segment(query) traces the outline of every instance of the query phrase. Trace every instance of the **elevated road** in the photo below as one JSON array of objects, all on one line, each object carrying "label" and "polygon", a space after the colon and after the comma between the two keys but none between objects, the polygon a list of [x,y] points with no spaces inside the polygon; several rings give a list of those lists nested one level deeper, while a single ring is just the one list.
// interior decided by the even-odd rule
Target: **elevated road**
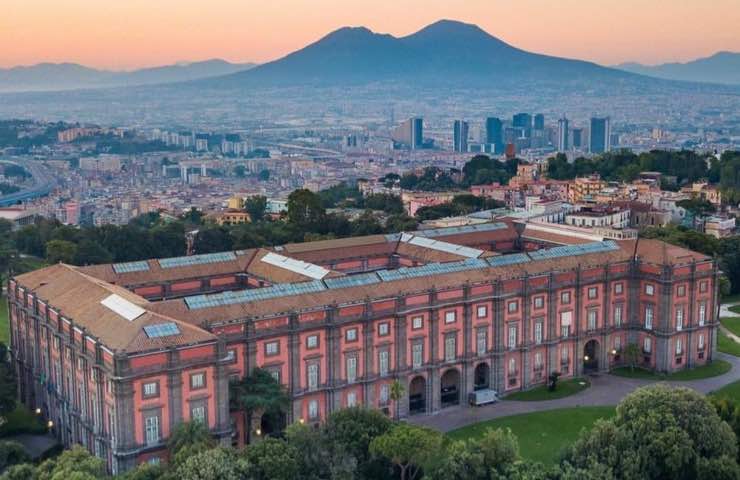
[{"label": "elevated road", "polygon": [[0,162],[16,164],[23,167],[31,173],[34,183],[32,187],[10,194],[0,196],[0,207],[5,207],[14,205],[18,203],[30,200],[48,195],[56,186],[56,181],[49,173],[46,167],[35,161],[0,159]]}]

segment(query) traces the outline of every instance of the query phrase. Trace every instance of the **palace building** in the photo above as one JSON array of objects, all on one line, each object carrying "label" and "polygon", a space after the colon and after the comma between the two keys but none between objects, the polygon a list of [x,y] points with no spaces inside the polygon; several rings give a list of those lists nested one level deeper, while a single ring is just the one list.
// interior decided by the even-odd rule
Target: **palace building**
[{"label": "palace building", "polygon": [[[181,421],[202,420],[222,443],[243,444],[249,428],[240,412],[229,411],[229,383],[258,366],[268,370],[286,388],[293,401],[286,422],[319,422],[331,411],[359,404],[402,416],[436,412],[451,405],[465,404],[468,392],[489,387],[503,395],[545,383],[553,371],[568,377],[609,369],[624,362],[623,352],[630,343],[639,346],[639,364],[665,373],[710,362],[716,349],[719,268],[710,257],[652,239],[595,241],[541,230],[506,219],[495,223],[285,245],[277,247],[83,267],[59,264],[11,278],[8,283],[12,358],[18,372],[18,396],[29,408],[39,408],[65,446],[77,442],[107,461],[111,472],[123,472],[142,462],[166,460],[166,441],[172,428]],[[395,403],[390,394],[393,381],[404,384],[404,396]]]}]

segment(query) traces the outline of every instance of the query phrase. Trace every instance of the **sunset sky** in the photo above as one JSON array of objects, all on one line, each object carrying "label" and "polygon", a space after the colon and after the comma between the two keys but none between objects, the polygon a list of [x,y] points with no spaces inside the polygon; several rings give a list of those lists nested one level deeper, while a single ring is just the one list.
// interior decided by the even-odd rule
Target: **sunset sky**
[{"label": "sunset sky", "polygon": [[526,50],[611,64],[627,61],[654,63],[689,60],[721,50],[740,51],[740,0],[268,0],[2,0],[0,11],[0,68],[42,62],[74,62],[101,68],[128,69],[183,61],[222,58],[232,61],[265,62],[279,57],[316,40],[330,31],[343,26],[365,26],[377,32],[403,36],[439,19],[448,18],[477,24],[493,35]]}]

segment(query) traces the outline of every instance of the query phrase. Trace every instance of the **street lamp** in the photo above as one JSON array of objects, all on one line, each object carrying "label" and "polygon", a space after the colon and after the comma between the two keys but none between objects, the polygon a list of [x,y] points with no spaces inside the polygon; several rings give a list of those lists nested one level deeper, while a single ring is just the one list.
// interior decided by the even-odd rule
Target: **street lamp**
[{"label": "street lamp", "polygon": [[50,419],[47,423],[47,427],[50,429],[52,429],[54,425],[54,422],[51,420]]},{"label": "street lamp", "polygon": [[255,435],[261,436],[261,432],[262,433],[260,428],[257,428],[255,433],[257,434]]},{"label": "street lamp", "polygon": [[37,407],[35,410],[35,413],[38,415],[42,414],[41,413],[41,408]]},{"label": "street lamp", "polygon": [[589,360],[589,356],[588,355],[584,355],[584,361],[588,361]]},{"label": "street lamp", "polygon": [[305,422],[304,418],[300,418],[299,421],[300,424],[304,424]]},{"label": "street lamp", "polygon": [[615,355],[617,354],[617,350],[616,349],[612,349],[611,353],[613,354],[611,355]]}]

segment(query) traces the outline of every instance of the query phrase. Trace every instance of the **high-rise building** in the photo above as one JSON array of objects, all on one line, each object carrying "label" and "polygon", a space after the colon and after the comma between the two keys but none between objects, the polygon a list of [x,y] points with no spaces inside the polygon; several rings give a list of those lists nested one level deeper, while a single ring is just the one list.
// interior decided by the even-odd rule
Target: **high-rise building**
[{"label": "high-rise building", "polygon": [[572,136],[572,140],[571,145],[572,143],[573,148],[578,149],[583,146],[583,128],[572,128],[571,131]]},{"label": "high-rise building", "polygon": [[391,135],[393,141],[413,150],[422,148],[423,142],[423,119],[420,117],[412,117],[394,129]]},{"label": "high-rise building", "polygon": [[568,142],[569,136],[568,122],[567,118],[564,117],[558,120],[558,131],[557,148],[559,152],[564,152],[568,150],[569,146]]},{"label": "high-rise building", "polygon": [[534,116],[533,127],[534,125],[534,130],[544,130],[545,126],[544,114],[540,113],[539,113]]},{"label": "high-rise building", "polygon": [[468,152],[468,139],[469,127],[468,122],[461,120],[454,120],[453,137],[453,150],[456,152]]},{"label": "high-rise building", "polygon": [[531,135],[532,123],[532,118],[531,114],[525,113],[518,113],[513,116],[512,123],[513,127],[523,129],[524,135],[525,137],[529,137]]},{"label": "high-rise building", "polygon": [[610,117],[600,118],[593,117],[590,121],[590,153],[603,153],[610,150],[611,135],[610,124]]},{"label": "high-rise building", "polygon": [[504,143],[503,138],[503,130],[502,121],[496,117],[488,117],[486,120],[486,143],[490,145],[494,145],[494,149],[495,153],[499,154],[503,152]]}]

